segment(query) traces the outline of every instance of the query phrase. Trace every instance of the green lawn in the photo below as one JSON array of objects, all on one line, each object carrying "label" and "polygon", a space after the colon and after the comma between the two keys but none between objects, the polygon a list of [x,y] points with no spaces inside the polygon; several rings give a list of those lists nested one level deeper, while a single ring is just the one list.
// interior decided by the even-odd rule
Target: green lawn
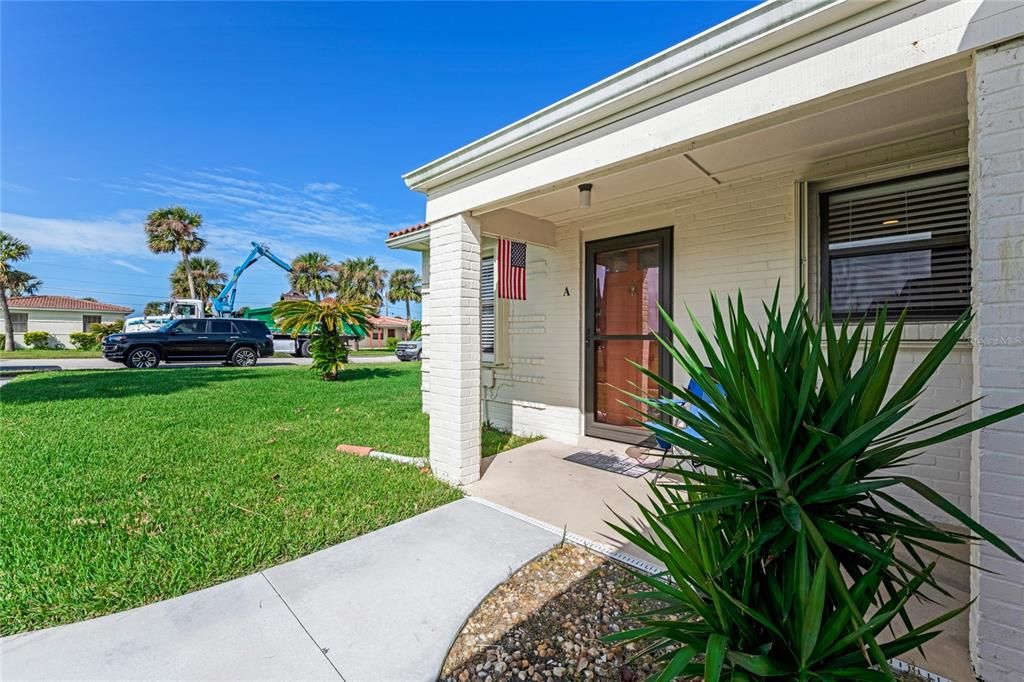
[{"label": "green lawn", "polygon": [[[459,492],[410,466],[337,454],[334,447],[343,441],[412,456],[427,455],[427,417],[420,412],[419,364],[350,366],[340,382],[321,382],[305,367],[228,368],[44,373],[20,377],[0,389],[0,621],[2,635],[83,619],[167,598],[256,571],[392,523],[459,497]],[[485,446],[490,450],[512,446],[512,439],[488,432]]]},{"label": "green lawn", "polygon": [[102,357],[102,353],[99,349],[93,350],[81,350],[70,348],[72,349],[19,349],[12,351],[0,350],[0,359],[39,359],[84,358],[97,358]]},{"label": "green lawn", "polygon": [[536,441],[541,437],[515,435],[510,433],[489,428],[484,428],[482,435],[482,456],[486,457]]},{"label": "green lawn", "polygon": [[370,356],[392,356],[395,354],[395,350],[383,349],[372,349],[368,348],[368,349],[355,350],[351,351],[350,355],[363,357]]}]

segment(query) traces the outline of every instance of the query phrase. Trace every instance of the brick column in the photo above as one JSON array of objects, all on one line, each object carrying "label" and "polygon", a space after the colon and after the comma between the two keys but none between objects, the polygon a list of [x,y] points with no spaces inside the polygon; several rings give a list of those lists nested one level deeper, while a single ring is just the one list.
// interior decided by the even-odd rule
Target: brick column
[{"label": "brick column", "polygon": [[[977,417],[1024,401],[1024,179],[1024,42],[1019,39],[976,53],[969,91],[973,256],[973,294],[976,317],[973,333],[974,395],[986,397],[973,409]],[[1013,561],[986,543],[972,549],[973,562],[994,573],[972,570],[971,587],[975,603],[971,611],[971,655],[976,674],[986,682],[1018,681],[1024,679],[1024,564]],[[974,434],[972,441],[971,504],[973,516],[1024,555],[1024,418],[1016,418]]]},{"label": "brick column", "polygon": [[430,224],[430,336],[429,343],[430,365],[429,397],[430,420],[429,445],[431,468],[438,477],[456,484],[471,483],[479,478],[481,448],[480,373],[481,360],[480,341],[480,223],[468,215],[458,215]]}]

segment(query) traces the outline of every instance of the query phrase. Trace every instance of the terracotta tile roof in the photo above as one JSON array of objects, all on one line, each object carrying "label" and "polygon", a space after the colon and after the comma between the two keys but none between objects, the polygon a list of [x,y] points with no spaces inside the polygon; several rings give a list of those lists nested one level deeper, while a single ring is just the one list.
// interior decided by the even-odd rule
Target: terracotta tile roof
[{"label": "terracotta tile roof", "polygon": [[406,327],[409,325],[409,321],[404,318],[383,316],[381,317],[370,317],[369,320],[372,325],[378,327],[384,326],[397,327]]},{"label": "terracotta tile roof", "polygon": [[74,310],[101,312],[131,313],[133,308],[92,301],[66,296],[38,295],[37,296],[17,297],[9,299],[10,308],[31,309]]},{"label": "terracotta tile roof", "polygon": [[400,236],[414,232],[427,228],[429,225],[425,223],[415,225],[400,230],[389,232],[387,239],[391,239]]}]

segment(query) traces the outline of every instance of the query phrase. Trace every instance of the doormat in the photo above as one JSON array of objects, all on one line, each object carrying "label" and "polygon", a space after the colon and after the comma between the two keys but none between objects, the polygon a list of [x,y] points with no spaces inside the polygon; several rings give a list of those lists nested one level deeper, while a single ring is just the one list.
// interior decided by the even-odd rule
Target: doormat
[{"label": "doormat", "polygon": [[634,478],[640,477],[648,473],[649,469],[639,465],[636,461],[623,459],[615,455],[590,451],[580,451],[564,457],[565,460],[602,470],[608,471]]}]

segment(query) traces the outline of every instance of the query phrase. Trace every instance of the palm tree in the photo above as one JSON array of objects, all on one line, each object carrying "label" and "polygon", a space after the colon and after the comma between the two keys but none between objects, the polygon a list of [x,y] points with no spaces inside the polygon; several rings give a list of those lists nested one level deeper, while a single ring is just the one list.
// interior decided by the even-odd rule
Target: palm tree
[{"label": "palm tree", "polygon": [[[215,258],[193,257],[178,265],[170,275],[171,289],[172,296],[182,298],[188,294],[193,298],[199,298],[202,302],[204,310],[211,298],[219,294],[227,278],[227,274],[221,270],[221,265]],[[193,278],[189,289],[188,270]],[[185,268],[187,262],[188,271]]]},{"label": "palm tree", "polygon": [[336,288],[339,298],[350,301],[361,299],[368,301],[373,307],[374,314],[378,311],[383,301],[383,291],[387,271],[380,267],[373,256],[365,258],[350,258],[334,266],[337,276]]},{"label": "palm tree", "polygon": [[310,349],[312,356],[312,368],[320,373],[324,381],[335,381],[347,363],[348,351],[345,337],[352,334],[364,336],[368,327],[368,318],[372,311],[371,304],[362,299],[344,301],[336,298],[328,298],[318,302],[307,300],[282,300],[273,305],[273,316],[282,331],[294,336],[309,331],[311,338]]},{"label": "palm tree", "polygon": [[14,263],[26,259],[31,253],[31,247],[26,243],[4,231],[0,231],[0,306],[2,310],[5,332],[5,350],[14,350],[15,346],[13,323],[10,311],[8,297],[14,297],[28,295],[35,293],[41,285],[41,281],[28,273],[14,268]]},{"label": "palm tree", "polygon": [[389,280],[388,291],[388,300],[393,303],[404,301],[406,310],[406,320],[411,319],[410,302],[414,301],[421,302],[421,279],[413,268],[399,268],[392,272]]},{"label": "palm tree", "polygon": [[314,251],[301,254],[291,261],[292,270],[289,276],[291,288],[305,295],[312,294],[317,302],[321,301],[321,297],[334,291],[336,286],[334,280],[331,276],[331,267],[329,255]]},{"label": "palm tree", "polygon": [[189,211],[180,205],[152,211],[147,218],[145,228],[149,249],[154,253],[179,253],[181,257],[190,298],[197,298],[196,288],[189,261],[189,256],[200,252],[207,244],[197,233],[202,224],[202,216],[198,213]]},{"label": "palm tree", "polygon": [[162,301],[151,301],[145,304],[143,312],[143,316],[160,315],[166,313],[166,303]]}]

